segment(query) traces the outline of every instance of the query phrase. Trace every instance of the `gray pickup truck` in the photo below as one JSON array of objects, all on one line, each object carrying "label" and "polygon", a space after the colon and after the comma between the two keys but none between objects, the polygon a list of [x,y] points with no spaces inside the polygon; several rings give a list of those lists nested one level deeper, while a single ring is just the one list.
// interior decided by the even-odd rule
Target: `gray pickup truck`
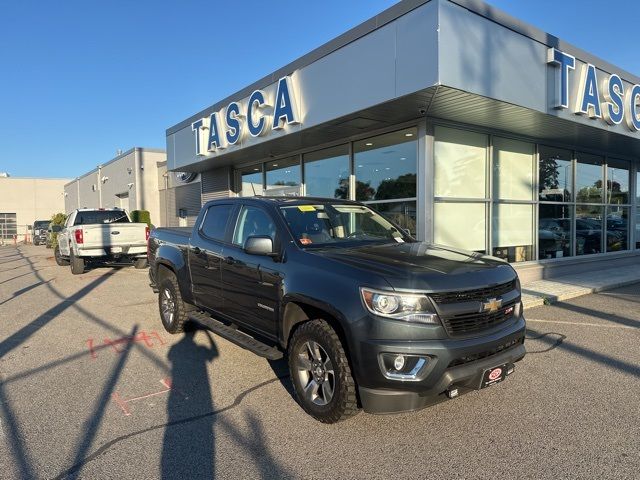
[{"label": "gray pickup truck", "polygon": [[306,412],[322,422],[333,423],[356,413],[361,406],[367,412],[384,413],[414,410],[501,382],[514,371],[515,363],[525,357],[525,327],[518,276],[509,264],[492,257],[416,241],[396,225],[363,204],[333,199],[268,197],[222,199],[205,204],[192,229],[154,229],[149,240],[150,285],[158,292],[160,317],[166,330],[178,334],[189,320],[197,321],[225,338],[272,361],[286,355],[296,398]]}]

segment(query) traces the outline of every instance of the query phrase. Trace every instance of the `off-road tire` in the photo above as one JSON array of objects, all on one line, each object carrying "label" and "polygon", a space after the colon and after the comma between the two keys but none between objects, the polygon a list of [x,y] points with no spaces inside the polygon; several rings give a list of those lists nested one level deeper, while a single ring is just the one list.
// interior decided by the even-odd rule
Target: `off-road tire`
[{"label": "off-road tire", "polygon": [[74,255],[72,250],[70,250],[70,254],[69,261],[71,269],[72,274],[76,275],[83,274],[85,270],[85,260],[81,257],[77,257]]},{"label": "off-road tire", "polygon": [[[344,420],[359,413],[357,398],[356,386],[349,364],[348,358],[341,341],[334,329],[324,319],[316,319],[304,323],[295,330],[288,347],[288,361],[291,380],[293,384],[295,397],[302,409],[318,421],[329,424]],[[335,382],[333,396],[327,405],[318,405],[306,399],[303,393],[303,386],[300,381],[295,364],[295,357],[301,350],[306,342],[311,341],[318,343],[328,355],[333,365]]]},{"label": "off-road tire", "polygon": [[144,269],[148,267],[148,260],[145,258],[139,258],[134,261],[134,267],[137,269]]},{"label": "off-road tire", "polygon": [[54,250],[54,257],[57,265],[60,266],[68,266],[69,264],[69,260],[61,256],[58,245],[56,246]]},{"label": "off-road tire", "polygon": [[39,242],[36,240],[34,240],[33,243],[34,246],[39,246]]},{"label": "off-road tire", "polygon": [[[183,332],[187,321],[189,312],[195,310],[195,307],[183,301],[176,276],[172,271],[164,274],[158,286],[158,304],[161,321],[166,331],[170,333],[175,334]],[[171,297],[173,316],[171,321],[163,312],[163,298],[167,299],[166,295],[168,291]]]}]

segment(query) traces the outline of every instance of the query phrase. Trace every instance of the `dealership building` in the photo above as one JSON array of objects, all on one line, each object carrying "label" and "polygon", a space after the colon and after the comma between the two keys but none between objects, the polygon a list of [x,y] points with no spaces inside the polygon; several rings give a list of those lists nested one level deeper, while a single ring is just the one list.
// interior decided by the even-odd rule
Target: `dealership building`
[{"label": "dealership building", "polygon": [[167,130],[167,170],[200,174],[201,202],[230,196],[283,195],[335,197],[363,201],[411,231],[418,239],[486,253],[508,260],[528,279],[640,261],[640,78],[477,0],[405,0],[324,45]]}]

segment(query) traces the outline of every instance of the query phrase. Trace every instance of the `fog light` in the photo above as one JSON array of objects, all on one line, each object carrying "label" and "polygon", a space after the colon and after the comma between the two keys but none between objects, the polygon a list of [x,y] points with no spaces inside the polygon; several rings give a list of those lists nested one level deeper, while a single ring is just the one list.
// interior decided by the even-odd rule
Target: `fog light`
[{"label": "fog light", "polygon": [[405,364],[405,357],[402,355],[398,355],[394,360],[394,366],[395,370],[400,371],[402,370]]}]

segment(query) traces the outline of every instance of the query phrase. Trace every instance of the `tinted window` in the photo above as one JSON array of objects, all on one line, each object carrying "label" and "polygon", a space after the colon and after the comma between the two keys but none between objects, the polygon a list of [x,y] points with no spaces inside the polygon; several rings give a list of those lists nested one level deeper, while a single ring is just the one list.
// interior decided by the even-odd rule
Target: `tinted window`
[{"label": "tinted window", "polygon": [[270,216],[263,210],[255,207],[245,206],[240,213],[234,234],[233,241],[234,244],[243,246],[249,236],[268,236],[275,241],[275,226]]},{"label": "tinted window", "polygon": [[126,213],[121,210],[98,210],[94,211],[79,211],[76,216],[74,223],[74,225],[103,224],[118,223],[130,223]]},{"label": "tinted window", "polygon": [[[356,200],[363,201],[385,200],[400,198],[412,198],[416,196],[417,148],[417,128],[412,128],[359,141],[354,143],[356,187]],[[343,189],[348,186],[343,180],[342,185]],[[340,198],[344,195],[335,195]]]},{"label": "tinted window", "polygon": [[572,155],[571,151],[543,146],[539,146],[539,197],[540,201],[568,202],[572,201],[573,184],[572,175]]},{"label": "tinted window", "polygon": [[234,205],[227,204],[225,205],[215,205],[208,208],[203,222],[201,228],[201,232],[208,237],[217,240],[224,240],[226,227]]}]

